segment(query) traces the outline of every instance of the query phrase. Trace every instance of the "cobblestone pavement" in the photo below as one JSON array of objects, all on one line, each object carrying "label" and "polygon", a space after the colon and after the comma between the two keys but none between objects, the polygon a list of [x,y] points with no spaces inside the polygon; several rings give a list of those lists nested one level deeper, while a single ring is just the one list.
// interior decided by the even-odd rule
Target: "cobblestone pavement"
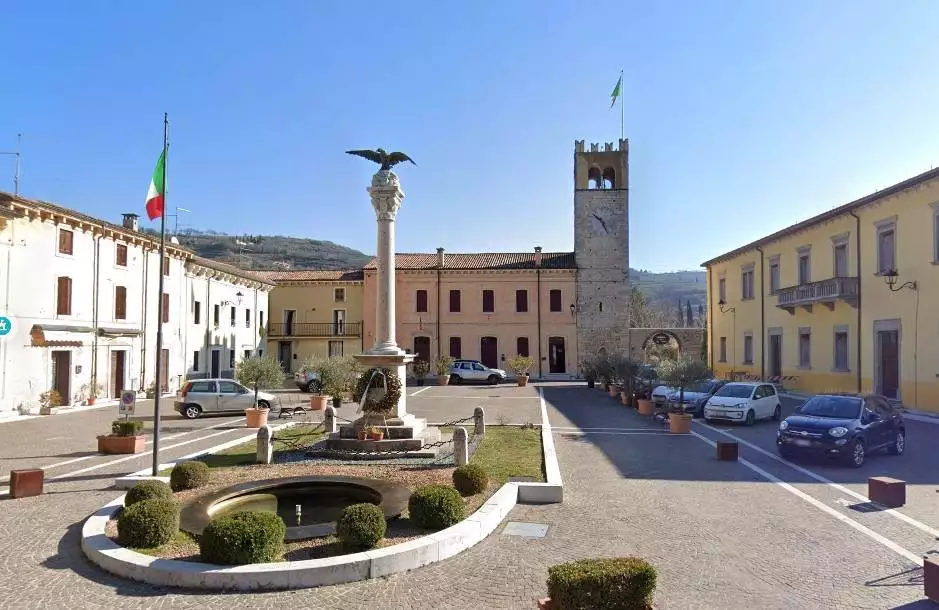
[{"label": "cobblestone pavement", "polygon": [[[656,603],[661,608],[886,608],[915,603],[923,592],[909,561],[740,464],[714,461],[712,448],[696,436],[673,436],[598,391],[560,385],[544,386],[565,485],[565,502],[560,505],[515,507],[508,520],[549,524],[549,534],[541,540],[506,536],[499,531],[466,552],[444,562],[388,578],[317,589],[251,594],[210,594],[153,587],[114,578],[87,563],[78,546],[79,527],[87,515],[115,496],[110,477],[136,468],[121,464],[103,468],[93,475],[60,481],[41,497],[0,501],[0,608],[315,608],[466,609],[534,608],[536,598],[544,595],[547,566],[580,557],[635,554],[650,559],[661,571]],[[501,409],[504,402],[529,402],[491,399]],[[812,484],[799,485],[815,494]]]}]

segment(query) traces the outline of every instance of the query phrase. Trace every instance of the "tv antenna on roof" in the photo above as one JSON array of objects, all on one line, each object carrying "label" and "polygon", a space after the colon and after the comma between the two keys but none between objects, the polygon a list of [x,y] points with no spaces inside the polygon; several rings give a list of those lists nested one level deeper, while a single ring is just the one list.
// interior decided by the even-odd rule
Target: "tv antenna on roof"
[{"label": "tv antenna on roof", "polygon": [[15,156],[14,187],[14,195],[19,195],[20,165],[21,154],[20,150],[21,138],[21,134],[17,133],[17,143],[16,150],[12,152],[0,152],[0,155],[10,155]]}]

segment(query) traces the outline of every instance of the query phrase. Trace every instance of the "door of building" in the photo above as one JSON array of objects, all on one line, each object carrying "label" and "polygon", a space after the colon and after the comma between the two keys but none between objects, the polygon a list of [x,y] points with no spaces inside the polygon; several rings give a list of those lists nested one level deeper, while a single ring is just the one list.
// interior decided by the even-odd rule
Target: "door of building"
[{"label": "door of building", "polygon": [[346,310],[333,310],[333,336],[343,336],[345,332],[345,328]]},{"label": "door of building", "polygon": [[498,343],[496,337],[482,337],[480,341],[480,359],[483,364],[490,368],[498,368]]},{"label": "door of building", "polygon": [[875,392],[889,399],[899,399],[899,330],[882,330],[876,332],[876,341],[878,372]]},{"label": "door of building", "polygon": [[168,381],[169,377],[169,349],[161,349],[161,364],[160,387],[162,392],[167,392],[169,389],[169,385]]},{"label": "door of building", "polygon": [[549,364],[549,373],[566,373],[566,368],[565,341],[563,337],[548,337]]},{"label": "door of building", "polygon": [[782,336],[777,334],[769,336],[770,343],[769,358],[769,373],[770,377],[782,377]]},{"label": "door of building", "polygon": [[431,362],[430,357],[431,346],[430,345],[430,338],[425,336],[414,337],[414,352],[417,360],[423,360],[428,363]]},{"label": "door of building", "polygon": [[282,367],[285,372],[290,372],[291,370],[290,366],[291,358],[291,342],[287,341],[281,341],[278,345],[278,357]]},{"label": "door of building", "polygon": [[126,357],[126,351],[122,350],[111,351],[110,364],[110,378],[111,382],[110,393],[110,397],[119,397],[121,392],[124,388]]},{"label": "door of building", "polygon": [[283,312],[284,318],[284,335],[289,336],[293,334],[293,326],[295,314],[295,310],[286,310]]},{"label": "door of building", "polygon": [[70,385],[71,363],[71,355],[70,351],[64,350],[55,350],[51,352],[52,364],[52,389],[58,392],[62,400],[65,405],[71,404]]},{"label": "door of building", "polygon": [[217,349],[213,349],[211,355],[211,378],[220,378],[220,362],[221,350]]}]

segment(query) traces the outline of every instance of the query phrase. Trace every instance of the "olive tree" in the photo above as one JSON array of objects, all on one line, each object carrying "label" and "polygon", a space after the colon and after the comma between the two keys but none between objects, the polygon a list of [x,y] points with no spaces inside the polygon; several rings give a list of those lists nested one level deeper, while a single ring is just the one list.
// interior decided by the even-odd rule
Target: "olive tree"
[{"label": "olive tree", "polygon": [[705,362],[687,357],[675,360],[666,360],[659,365],[658,372],[658,377],[664,384],[678,389],[679,395],[679,406],[683,405],[684,393],[685,388],[699,384],[709,380],[712,375]]},{"label": "olive tree", "polygon": [[639,370],[639,364],[631,359],[628,355],[621,353],[617,353],[612,356],[612,362],[616,377],[620,382],[628,400],[632,400],[633,394],[634,382]]},{"label": "olive tree", "polygon": [[269,356],[259,356],[255,355],[242,360],[237,364],[235,374],[236,380],[243,385],[254,389],[254,404],[257,409],[259,388],[267,388],[280,386],[285,378],[280,362]]}]

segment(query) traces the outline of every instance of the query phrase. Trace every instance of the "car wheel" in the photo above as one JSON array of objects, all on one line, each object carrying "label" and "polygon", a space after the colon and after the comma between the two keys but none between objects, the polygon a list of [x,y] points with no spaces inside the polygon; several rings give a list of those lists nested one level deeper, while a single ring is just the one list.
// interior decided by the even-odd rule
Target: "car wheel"
[{"label": "car wheel", "polygon": [[775,421],[780,421],[781,417],[781,405],[778,404],[775,408],[772,418]]},{"label": "car wheel", "polygon": [[897,430],[894,441],[886,450],[892,455],[902,455],[905,450],[905,430]]},{"label": "car wheel", "polygon": [[190,404],[185,406],[182,413],[186,419],[195,419],[199,417],[202,411],[198,405]]},{"label": "car wheel", "polygon": [[496,375],[490,375],[488,378],[488,382],[492,385],[497,385],[499,382],[499,377]]},{"label": "car wheel", "polygon": [[449,382],[455,385],[459,385],[462,384],[463,380],[459,375],[451,375],[450,378]]},{"label": "car wheel", "polygon": [[788,448],[782,445],[777,445],[777,449],[778,453],[782,458],[787,460],[791,460],[793,456],[793,452]]},{"label": "car wheel", "polygon": [[752,409],[747,411],[745,422],[747,426],[750,426],[754,425],[755,419],[755,414],[753,410]]},{"label": "car wheel", "polygon": [[848,456],[848,461],[850,465],[856,468],[863,466],[866,456],[864,442],[860,439],[855,439],[851,446]]},{"label": "car wheel", "polygon": [[306,391],[312,393],[318,393],[321,389],[321,384],[316,380],[311,380],[306,387]]}]

